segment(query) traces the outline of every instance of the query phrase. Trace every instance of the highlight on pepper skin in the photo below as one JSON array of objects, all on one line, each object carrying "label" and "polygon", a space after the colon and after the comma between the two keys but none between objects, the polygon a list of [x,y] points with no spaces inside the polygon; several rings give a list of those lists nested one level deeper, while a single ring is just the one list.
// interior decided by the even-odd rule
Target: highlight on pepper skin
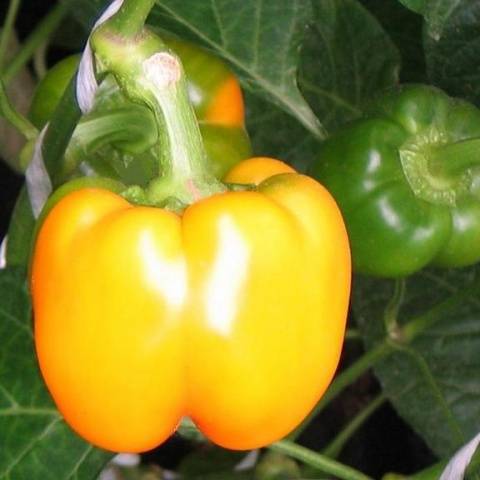
[{"label": "highlight on pepper skin", "polygon": [[41,227],[35,247],[31,279],[35,324],[35,342],[42,375],[63,417],[74,430],[91,443],[112,451],[142,452],[158,446],[174,432],[183,416],[189,416],[209,439],[222,447],[241,450],[265,446],[287,435],[307,416],[327,388],[337,367],[343,341],[350,286],[350,254],[344,224],[334,200],[320,184],[274,159],[251,159],[228,177],[231,182],[259,183],[255,191],[229,192],[208,197],[187,207],[181,215],[153,207],[134,206],[115,193],[101,188],[85,188],[69,193],[54,206]]}]

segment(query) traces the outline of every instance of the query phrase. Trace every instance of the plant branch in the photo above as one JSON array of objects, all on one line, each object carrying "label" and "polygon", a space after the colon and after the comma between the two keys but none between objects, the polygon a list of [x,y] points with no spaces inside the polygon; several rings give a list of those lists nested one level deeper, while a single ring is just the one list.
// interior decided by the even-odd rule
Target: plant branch
[{"label": "plant branch", "polygon": [[56,29],[64,17],[68,8],[66,3],[60,2],[44,17],[33,31],[27,38],[20,49],[12,60],[1,74],[1,78],[7,85],[18,72],[32,57],[40,46],[45,43],[48,38]]},{"label": "plant branch", "polygon": [[70,139],[81,116],[81,113],[76,100],[76,76],[70,82],[54,112],[50,121],[44,140],[42,149],[45,166],[55,187],[59,186],[65,179],[64,177],[66,165],[64,155]]},{"label": "plant branch", "polygon": [[347,442],[353,435],[365,422],[386,400],[386,396],[382,393],[376,397],[359,412],[353,418],[336,436],[325,448],[321,453],[332,458],[336,458]]},{"label": "plant branch", "polygon": [[359,330],[354,328],[348,328],[345,333],[345,340],[359,340],[361,339],[361,335]]},{"label": "plant branch", "polygon": [[392,352],[394,348],[388,340],[384,340],[373,348],[365,353],[354,363],[339,374],[332,383],[320,401],[304,421],[289,437],[292,440],[297,438],[304,430],[313,418],[317,415],[335,398],[348,386],[352,384],[357,379],[380,359]]},{"label": "plant branch", "polygon": [[[454,294],[425,312],[415,317],[407,323],[392,337],[386,336],[386,338],[364,354],[354,363],[339,374],[332,383],[320,401],[314,409],[296,430],[290,434],[289,438],[293,440],[297,438],[304,430],[315,416],[319,413],[335,398],[347,387],[353,383],[356,379],[385,356],[389,355],[397,349],[399,345],[410,343],[419,335],[432,326],[447,311],[455,307],[466,300],[470,295],[478,296],[480,288],[480,279],[478,279],[468,288]],[[401,298],[394,294],[394,298]]]},{"label": "plant branch", "polygon": [[302,446],[298,445],[291,441],[287,440],[283,440],[272,444],[267,448],[273,451],[283,454],[296,459],[323,472],[334,476],[342,480],[370,480],[372,479],[361,472]]},{"label": "plant branch", "polygon": [[9,100],[3,83],[0,79],[0,115],[2,116],[15,128],[28,140],[32,140],[36,138],[38,131],[24,116],[14,109]]},{"label": "plant branch", "polygon": [[20,5],[20,0],[10,0],[5,22],[2,27],[0,39],[0,72],[3,68],[3,64],[5,60],[5,57],[9,42],[12,34],[15,21]]},{"label": "plant branch", "polygon": [[404,299],[406,283],[405,278],[400,278],[395,281],[394,287],[394,291],[391,299],[387,305],[385,309],[384,316],[384,322],[386,331],[388,336],[392,337],[397,333],[398,329],[398,317],[399,311]]},{"label": "plant branch", "polygon": [[41,44],[34,53],[33,60],[33,66],[36,76],[40,81],[46,74],[48,69],[47,65],[47,61],[46,57],[48,48],[48,43],[44,42],[45,43]]},{"label": "plant branch", "polygon": [[440,315],[462,303],[470,296],[477,298],[480,292],[480,278],[474,281],[471,286],[463,289],[455,293],[443,301],[435,305],[428,311],[416,317],[403,326],[402,331],[403,343],[409,343],[419,335],[432,326],[438,319]]}]

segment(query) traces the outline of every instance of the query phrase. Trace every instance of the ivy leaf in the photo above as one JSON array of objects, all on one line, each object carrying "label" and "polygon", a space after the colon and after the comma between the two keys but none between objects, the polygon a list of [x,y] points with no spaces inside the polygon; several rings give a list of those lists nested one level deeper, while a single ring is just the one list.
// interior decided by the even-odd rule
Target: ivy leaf
[{"label": "ivy leaf", "polygon": [[426,73],[425,57],[423,49],[423,34],[424,20],[422,16],[410,9],[405,8],[398,0],[383,0],[381,3],[376,0],[361,0],[361,2],[381,23],[400,53],[401,60],[400,83],[428,83]]},{"label": "ivy leaf", "polygon": [[[376,92],[397,83],[400,60],[399,53],[389,37],[371,14],[355,0],[314,0],[312,3],[313,17],[304,39],[300,60],[299,83],[300,88],[327,130],[333,130],[361,115],[363,107]],[[247,95],[247,126],[252,138],[254,150],[259,155],[275,155],[287,161],[302,172],[317,157],[318,141],[303,126],[273,106],[263,102],[251,95]]]},{"label": "ivy leaf", "polygon": [[334,128],[361,115],[363,107],[375,93],[397,83],[400,61],[398,50],[376,19],[356,0],[312,0],[314,22],[303,43],[299,81],[301,90],[326,128]]},{"label": "ivy leaf", "polygon": [[[474,268],[448,271],[427,270],[406,280],[406,293],[400,306],[399,321],[400,325],[413,318],[420,316],[442,301],[461,292],[462,299],[449,308],[436,309],[436,322],[421,333],[408,345],[399,344],[397,349],[378,363],[374,369],[385,392],[397,411],[440,457],[450,456],[480,430],[480,391],[478,387],[480,367],[480,309],[478,273]],[[394,282],[356,277],[353,305],[357,318],[364,330],[366,344],[368,348],[385,339],[386,334],[383,317],[386,306],[392,296]]]},{"label": "ivy leaf", "polygon": [[451,94],[462,97],[480,105],[480,70],[479,66],[480,50],[480,2],[473,0],[427,0],[426,8],[424,13],[426,26],[424,40],[424,47],[429,77],[432,83],[446,90]]},{"label": "ivy leaf", "polygon": [[97,449],[81,440],[64,422],[53,404],[38,372],[33,344],[29,298],[23,275],[18,272],[10,270],[0,270],[0,337],[2,341],[0,352],[0,478],[4,480],[41,478],[45,480],[77,480],[94,478],[111,454]]},{"label": "ivy leaf", "polygon": [[245,97],[246,103],[246,123],[255,155],[278,158],[290,164],[299,171],[305,172],[308,164],[316,155],[319,143],[317,139],[292,117],[274,105],[252,94],[246,93]]},{"label": "ivy leaf", "polygon": [[230,474],[233,478],[235,467],[245,456],[245,452],[231,451],[223,449],[208,444],[202,446],[182,459],[177,471],[179,474],[188,478],[192,477],[201,478],[211,475],[223,473],[226,479]]},{"label": "ivy leaf", "polygon": [[402,4],[411,10],[415,12],[420,14],[424,12],[425,10],[425,0],[399,0]]}]

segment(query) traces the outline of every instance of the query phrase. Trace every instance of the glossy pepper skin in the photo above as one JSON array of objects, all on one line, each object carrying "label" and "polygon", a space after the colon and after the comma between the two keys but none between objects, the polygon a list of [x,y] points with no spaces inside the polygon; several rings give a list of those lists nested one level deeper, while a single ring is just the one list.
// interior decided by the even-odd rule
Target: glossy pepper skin
[{"label": "glossy pepper skin", "polygon": [[211,441],[230,449],[249,449],[263,446],[286,435],[302,421],[323,394],[337,367],[343,340],[350,285],[350,257],[347,236],[341,215],[331,195],[313,179],[294,173],[289,166],[272,159],[250,159],[228,175],[229,182],[259,183],[254,190],[220,193],[196,202],[179,215],[159,208],[132,205],[112,191],[93,188],[82,189],[69,193],[52,208],[39,232],[34,253],[31,284],[35,322],[35,344],[43,377],[62,415],[75,431],[92,443],[112,451],[144,451],[159,445],[174,432],[182,417],[189,416]]},{"label": "glossy pepper skin", "polygon": [[379,98],[373,105],[365,117],[331,136],[321,147],[318,159],[309,172],[327,187],[339,204],[345,219],[351,243],[354,268],[357,272],[384,277],[399,277],[411,274],[428,265],[459,267],[472,264],[480,260],[480,200],[478,188],[480,177],[477,160],[465,156],[453,150],[480,136],[480,110],[463,101],[451,98],[436,88],[419,85],[411,85],[394,90]]},{"label": "glossy pepper skin", "polygon": [[[179,55],[188,78],[189,96],[195,111],[208,157],[211,161],[212,171],[218,178],[222,178],[232,166],[251,155],[251,145],[244,126],[244,106],[243,95],[237,79],[223,61],[191,43],[176,38],[163,36],[165,43]],[[32,123],[40,129],[45,125],[52,115],[65,89],[76,71],[80,56],[73,55],[57,63],[42,80],[35,91],[29,115]],[[101,101],[105,106],[105,110],[111,108],[112,103],[125,102],[118,89],[110,85],[103,90]],[[121,171],[119,180],[130,181],[129,172]],[[100,174],[112,176],[112,172],[99,171]],[[104,108],[101,104],[100,109]]]}]

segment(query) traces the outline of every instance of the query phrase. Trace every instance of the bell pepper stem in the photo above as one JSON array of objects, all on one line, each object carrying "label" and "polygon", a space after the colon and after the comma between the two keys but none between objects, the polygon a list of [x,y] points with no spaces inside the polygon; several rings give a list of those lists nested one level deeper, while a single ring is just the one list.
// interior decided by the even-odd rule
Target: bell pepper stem
[{"label": "bell pepper stem", "polygon": [[442,175],[449,176],[461,174],[471,167],[480,166],[480,138],[473,138],[456,142],[433,147],[429,152],[429,166],[433,175]]},{"label": "bell pepper stem", "polygon": [[223,191],[224,187],[211,176],[206,168],[207,164],[207,158],[200,131],[193,109],[189,101],[185,78],[178,58],[170,53],[160,52],[147,59],[144,63],[144,70],[147,76],[156,87],[153,92],[156,101],[152,106],[161,127],[159,131],[160,141],[158,146],[159,152],[161,176],[152,182],[147,191],[147,197],[154,201],[161,200],[170,196],[178,198],[186,204],[219,191]]},{"label": "bell pepper stem", "polygon": [[148,16],[155,3],[155,0],[124,0],[121,9],[109,20],[110,28],[124,37],[134,37],[140,34],[143,29]]},{"label": "bell pepper stem", "polygon": [[[180,203],[186,205],[226,189],[212,174],[197,121],[188,96],[184,70],[178,57],[172,53],[159,37],[144,27],[139,30],[141,22],[145,20],[153,3],[148,1],[134,2],[126,0],[119,12],[97,29],[91,36],[91,44],[99,65],[104,67],[103,72],[109,72],[113,74],[123,92],[131,101],[148,106],[155,115],[159,140],[156,147],[160,176],[152,181],[146,192],[146,198],[149,204],[163,206],[169,198],[177,210]],[[133,11],[135,20],[132,24],[122,20],[128,11]],[[129,36],[126,42],[123,27]]]}]

